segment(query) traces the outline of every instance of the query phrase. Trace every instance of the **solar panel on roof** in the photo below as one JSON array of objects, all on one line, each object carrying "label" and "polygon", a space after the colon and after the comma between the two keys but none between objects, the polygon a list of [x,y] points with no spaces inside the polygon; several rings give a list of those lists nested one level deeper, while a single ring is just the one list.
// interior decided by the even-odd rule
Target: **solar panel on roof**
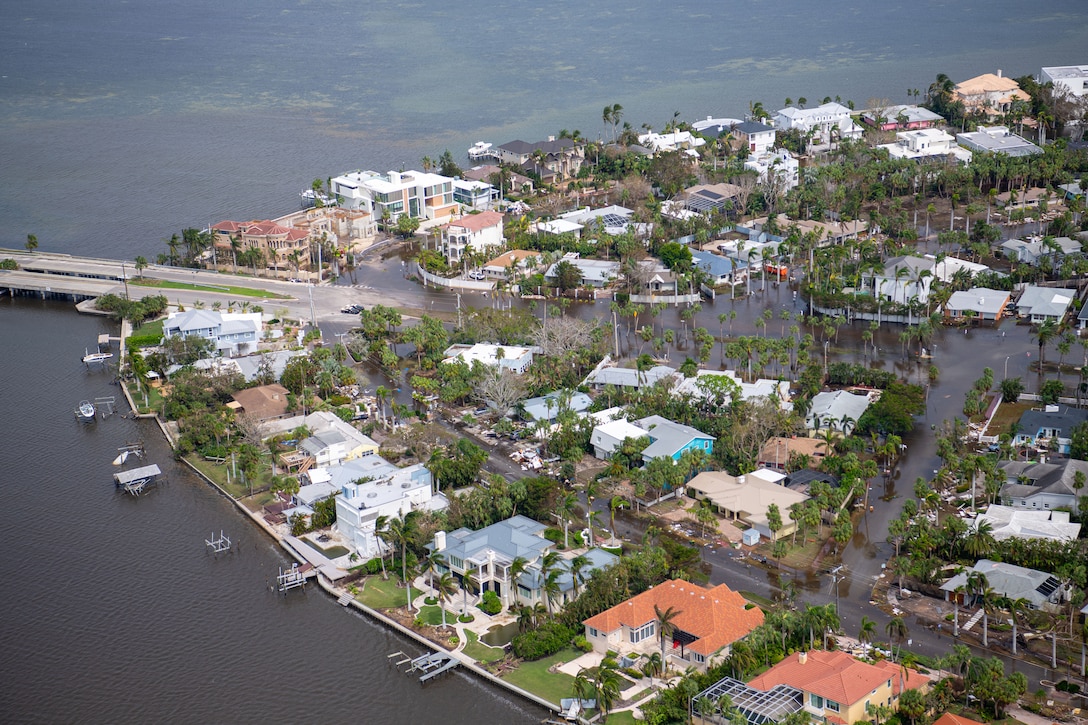
[{"label": "solar panel on roof", "polygon": [[710,190],[701,190],[698,194],[713,200],[718,201],[724,199],[724,195],[718,193]]},{"label": "solar panel on roof", "polygon": [[1049,577],[1035,590],[1042,594],[1047,598],[1060,586],[1060,582],[1054,577]]}]

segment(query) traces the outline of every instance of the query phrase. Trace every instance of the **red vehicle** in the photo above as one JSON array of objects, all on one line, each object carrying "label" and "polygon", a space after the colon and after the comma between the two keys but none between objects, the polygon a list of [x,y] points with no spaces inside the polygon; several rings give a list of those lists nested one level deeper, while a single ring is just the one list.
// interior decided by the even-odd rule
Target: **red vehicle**
[{"label": "red vehicle", "polygon": [[766,262],[764,266],[764,271],[767,273],[777,275],[779,279],[784,280],[788,278],[789,274],[788,266],[784,265],[780,265],[773,262]]}]

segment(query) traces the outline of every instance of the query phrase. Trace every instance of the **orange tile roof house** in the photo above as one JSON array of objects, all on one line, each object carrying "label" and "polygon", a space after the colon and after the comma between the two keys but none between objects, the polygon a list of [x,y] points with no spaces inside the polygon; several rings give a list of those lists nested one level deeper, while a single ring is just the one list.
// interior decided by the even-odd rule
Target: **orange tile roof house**
[{"label": "orange tile roof house", "polygon": [[745,637],[765,619],[760,608],[749,605],[741,595],[723,584],[708,590],[682,580],[673,580],[654,587],[584,621],[586,636],[596,651],[603,653],[611,650],[622,654],[660,651],[660,641],[656,609],[663,611],[672,608],[677,615],[670,621],[675,627],[670,648],[667,644],[667,656],[679,661],[674,663],[682,667],[690,665],[705,669],[712,660],[728,656],[732,643]]},{"label": "orange tile roof house", "polygon": [[984,725],[978,721],[948,712],[946,712],[932,724],[935,725]]},{"label": "orange tile roof house", "polygon": [[1000,69],[997,74],[984,74],[956,84],[952,96],[953,100],[962,102],[968,113],[977,112],[992,116],[1009,112],[1014,101],[1030,102],[1031,98],[1029,94],[1021,89],[1016,81],[1003,76]]},{"label": "orange tile roof house", "polygon": [[813,650],[809,652],[795,652],[747,684],[754,689],[766,691],[780,685],[787,685],[802,691],[805,696],[805,709],[817,717],[839,725],[852,725],[857,722],[870,719],[869,708],[879,706],[895,707],[902,689],[926,689],[930,679],[908,667],[905,672],[900,665],[886,660],[870,664],[855,659],[845,652]]}]

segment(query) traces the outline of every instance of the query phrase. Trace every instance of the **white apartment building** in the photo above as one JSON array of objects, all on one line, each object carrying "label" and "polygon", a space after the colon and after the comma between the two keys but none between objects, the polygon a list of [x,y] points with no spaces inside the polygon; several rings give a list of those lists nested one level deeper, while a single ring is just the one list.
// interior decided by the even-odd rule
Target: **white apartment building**
[{"label": "white apartment building", "polygon": [[453,194],[453,179],[433,173],[415,171],[379,173],[371,171],[356,171],[332,178],[332,189],[344,208],[365,210],[378,220],[385,219],[394,222],[404,213],[413,218],[432,220],[451,216],[458,209]]}]

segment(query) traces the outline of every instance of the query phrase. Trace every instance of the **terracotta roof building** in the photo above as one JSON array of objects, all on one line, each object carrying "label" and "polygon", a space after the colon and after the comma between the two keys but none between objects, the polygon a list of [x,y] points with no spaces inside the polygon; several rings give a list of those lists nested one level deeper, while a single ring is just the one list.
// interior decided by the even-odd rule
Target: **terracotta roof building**
[{"label": "terracotta roof building", "polygon": [[946,712],[932,724],[935,725],[984,725],[978,721],[948,712]]},{"label": "terracotta roof building", "polygon": [[930,679],[916,671],[886,660],[871,664],[860,661],[841,651],[830,652],[819,650],[807,652],[794,653],[748,683],[749,687],[763,691],[769,691],[778,686],[785,685],[801,690],[805,697],[805,709],[819,719],[840,725],[852,725],[857,722],[870,719],[869,709],[878,706],[895,707],[902,691],[906,689],[926,689]]},{"label": "terracotta roof building", "polygon": [[764,614],[759,608],[749,605],[741,595],[722,584],[708,590],[682,580],[673,580],[654,587],[584,621],[586,636],[597,652],[640,653],[658,651],[660,644],[658,612],[673,609],[671,646],[666,645],[667,657],[672,657],[682,667],[693,665],[704,670],[712,660],[728,656],[732,643],[741,639],[764,622]]},{"label": "terracotta roof building", "polygon": [[1008,113],[1014,101],[1030,102],[1031,98],[1029,94],[1022,90],[1016,81],[1003,76],[999,70],[997,74],[986,73],[956,84],[952,96],[952,100],[962,102],[967,113],[982,113],[991,116]]},{"label": "terracotta roof building", "polygon": [[235,401],[244,413],[259,421],[281,417],[287,413],[289,391],[281,385],[277,384],[259,386],[239,391],[232,396]]}]

